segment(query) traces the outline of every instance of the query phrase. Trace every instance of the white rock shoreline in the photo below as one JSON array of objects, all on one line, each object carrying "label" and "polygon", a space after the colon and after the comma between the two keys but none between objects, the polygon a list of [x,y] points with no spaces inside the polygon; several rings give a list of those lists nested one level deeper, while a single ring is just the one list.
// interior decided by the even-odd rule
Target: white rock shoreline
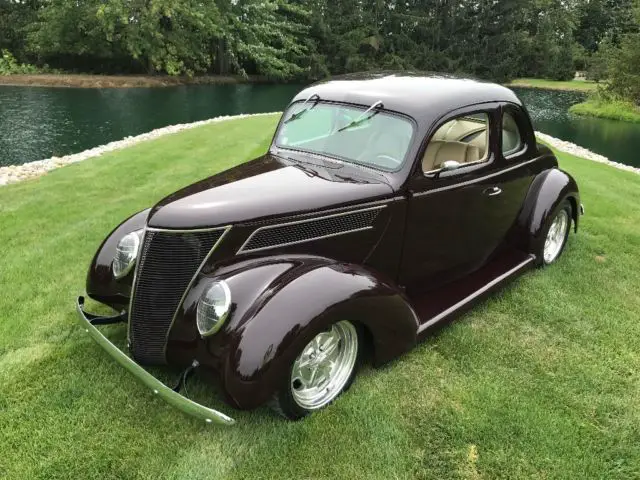
[{"label": "white rock shoreline", "polygon": [[570,142],[565,141],[540,132],[535,132],[536,136],[541,140],[547,143],[558,150],[564,152],[574,155],[578,157],[597,162],[606,164],[615,168],[640,174],[640,168],[635,167],[612,161],[606,157],[591,151],[585,148]]},{"label": "white rock shoreline", "polygon": [[115,141],[74,154],[25,163],[26,164],[0,167],[0,186],[18,182],[40,176],[54,169],[67,165],[83,161],[91,158],[98,157],[105,153],[129,147],[139,143],[200,126],[232,120],[251,117],[274,115],[282,112],[268,112],[270,113],[247,114],[228,116],[221,116],[202,121],[168,126],[135,136],[130,136],[118,141]]},{"label": "white rock shoreline", "polygon": [[[185,124],[174,125],[161,128],[136,136],[132,136],[81,152],[60,157],[52,157],[48,159],[30,162],[25,164],[0,167],[0,186],[18,182],[43,175],[49,171],[70,164],[101,156],[102,154],[129,147],[138,143],[154,139],[166,135],[176,133],[180,131],[214,123],[249,117],[273,115],[281,112],[269,112],[271,113],[247,114],[215,117],[211,119]],[[586,159],[606,164],[610,166],[640,174],[640,169],[612,161],[605,157],[572,143],[564,141],[540,132],[535,132],[538,138],[559,150]]]}]

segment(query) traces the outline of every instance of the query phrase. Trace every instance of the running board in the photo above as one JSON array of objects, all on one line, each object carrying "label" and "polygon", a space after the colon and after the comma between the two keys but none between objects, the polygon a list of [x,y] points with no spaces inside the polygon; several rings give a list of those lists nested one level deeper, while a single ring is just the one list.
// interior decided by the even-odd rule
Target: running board
[{"label": "running board", "polygon": [[410,298],[421,323],[418,328],[417,333],[419,337],[426,334],[428,330],[445,320],[452,319],[469,309],[484,297],[504,284],[516,278],[533,266],[536,258],[535,256],[512,251],[493,260],[477,271],[463,278],[439,288]]}]

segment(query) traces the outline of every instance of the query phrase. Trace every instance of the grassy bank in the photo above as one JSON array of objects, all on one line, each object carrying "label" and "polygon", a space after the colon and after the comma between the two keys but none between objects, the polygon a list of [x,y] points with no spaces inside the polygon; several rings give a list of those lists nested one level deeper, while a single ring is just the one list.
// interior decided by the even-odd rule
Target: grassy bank
[{"label": "grassy bank", "polygon": [[571,106],[569,112],[577,115],[588,116],[617,120],[635,123],[640,123],[640,107],[634,105],[633,103],[620,100],[603,100],[594,96],[587,99],[587,101]]},{"label": "grassy bank", "polygon": [[544,79],[526,78],[519,78],[521,79],[516,79],[510,82],[507,86],[522,87],[558,90],[588,92],[593,91],[597,88],[598,84],[594,82],[581,80],[561,81],[548,80]]},{"label": "grassy bank", "polygon": [[179,77],[164,75],[155,76],[115,75],[64,74],[31,74],[27,75],[0,75],[0,85],[25,86],[67,87],[86,88],[120,88],[143,87],[163,87],[180,85],[209,84],[229,84],[250,82],[254,83],[265,82],[265,78],[257,76],[252,76],[247,79],[237,76],[213,76]]},{"label": "grassy bank", "polygon": [[[565,256],[553,268],[531,272],[399,360],[379,370],[364,368],[351,390],[332,407],[301,422],[287,423],[264,408],[250,413],[233,411],[213,398],[216,390],[195,381],[188,393],[210,405],[229,411],[239,421],[235,428],[210,427],[184,416],[159,400],[106,355],[78,327],[73,301],[83,291],[86,269],[95,250],[111,228],[133,212],[143,209],[177,188],[241,162],[266,150],[277,117],[260,117],[207,126],[162,138],[54,171],[38,179],[0,188],[0,244],[2,248],[0,315],[0,478],[177,478],[237,479],[256,478],[442,479],[519,478],[638,478],[640,474],[640,285],[640,176],[562,154],[560,164],[578,178],[587,212],[578,236],[571,235]],[[122,326],[108,327],[108,336],[122,344],[125,336]]]}]

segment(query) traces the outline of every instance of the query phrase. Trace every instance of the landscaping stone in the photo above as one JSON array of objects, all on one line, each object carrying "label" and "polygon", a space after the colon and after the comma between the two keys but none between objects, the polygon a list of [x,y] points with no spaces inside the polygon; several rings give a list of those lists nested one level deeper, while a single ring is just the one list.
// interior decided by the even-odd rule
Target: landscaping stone
[{"label": "landscaping stone", "polygon": [[[222,116],[187,124],[181,124],[164,127],[136,136],[128,136],[121,140],[111,142],[107,144],[89,149],[82,152],[61,157],[52,157],[48,159],[31,162],[21,165],[15,165],[0,167],[0,186],[5,185],[40,176],[51,170],[73,163],[100,156],[105,153],[129,147],[138,143],[154,139],[166,135],[209,124],[249,117],[272,115],[281,112],[273,112],[269,113],[246,114],[231,116]],[[607,158],[572,143],[564,141],[540,132],[536,132],[537,137],[559,150],[583,158],[602,163],[624,170],[640,173],[640,169],[612,161]]]},{"label": "landscaping stone", "polygon": [[593,152],[583,147],[577,145],[570,142],[564,141],[541,132],[536,132],[536,136],[558,150],[574,155],[578,157],[606,164],[616,168],[633,172],[640,173],[640,168],[627,165],[612,161],[606,157]]}]

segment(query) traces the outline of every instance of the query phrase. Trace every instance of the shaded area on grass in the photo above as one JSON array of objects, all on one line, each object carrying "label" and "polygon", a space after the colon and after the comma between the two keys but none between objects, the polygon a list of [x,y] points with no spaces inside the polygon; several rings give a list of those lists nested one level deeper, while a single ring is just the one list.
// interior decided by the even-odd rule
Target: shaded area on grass
[{"label": "shaded area on grass", "polygon": [[[260,154],[267,148],[277,116],[233,121],[182,132],[55,171],[38,179],[0,189],[0,244],[4,252],[0,278],[0,448],[0,475],[9,478],[367,478],[637,478],[640,473],[640,305],[637,289],[640,279],[640,181],[636,175],[561,154],[561,165],[577,177],[587,211],[578,236],[571,235],[565,254],[556,266],[528,274],[402,358],[378,370],[364,368],[350,391],[329,408],[301,422],[287,423],[263,408],[253,412],[237,412],[222,406],[239,421],[235,428],[212,428],[184,416],[157,399],[99,349],[77,326],[73,300],[83,290],[87,265],[104,236],[125,217],[148,206],[178,188]],[[219,406],[213,387],[197,382],[188,389],[195,398]],[[122,326],[108,329],[109,337],[123,341]]]}]

